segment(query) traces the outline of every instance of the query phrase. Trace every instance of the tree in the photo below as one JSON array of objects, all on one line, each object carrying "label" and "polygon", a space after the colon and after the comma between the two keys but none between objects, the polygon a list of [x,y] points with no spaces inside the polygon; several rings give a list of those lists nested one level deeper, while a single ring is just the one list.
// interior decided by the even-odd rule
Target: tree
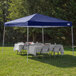
[{"label": "tree", "polygon": [[0,40],[1,40],[0,42],[2,42],[2,37],[3,37],[2,34],[3,36],[3,32],[4,22],[8,21],[7,20],[8,12],[8,1],[10,0],[0,0],[0,38],[1,36]]},{"label": "tree", "polygon": [[[75,19],[76,21],[76,15],[75,17],[76,11],[75,12],[76,8],[76,1],[74,0],[46,0],[48,1],[42,0],[11,0],[5,1],[7,0],[1,0],[0,3],[1,8],[0,9],[1,9],[0,12],[1,17],[0,18],[0,23],[2,26],[4,22],[7,21],[16,19],[22,17],[32,14],[37,13],[43,14],[45,15],[54,17],[70,21],[72,21],[72,22],[74,26],[74,38],[76,38],[76,33],[75,35],[76,30],[75,23],[76,25]],[[68,28],[51,28],[45,29],[45,36],[46,42],[56,43],[60,43],[64,44],[71,45],[71,39],[70,41],[71,34],[70,34],[71,32],[70,31],[71,29],[67,27]],[[26,29],[24,28],[20,29],[22,28],[14,27],[16,28],[8,28],[7,27],[6,32],[8,32],[8,34],[6,34],[7,40],[5,41],[10,42],[11,42],[12,39],[12,43],[13,43],[17,41],[22,41],[20,40],[26,41]],[[30,41],[36,41],[37,37],[40,42],[41,40],[41,29],[30,28]],[[5,12],[6,10],[7,12],[7,13]],[[3,29],[3,27],[0,28]],[[12,31],[12,36],[11,34]],[[7,5],[7,9],[6,7]],[[8,7],[9,5],[9,9]],[[10,34],[10,38],[9,36]],[[46,37],[47,35],[47,39]],[[76,44],[76,41],[75,42]]]}]

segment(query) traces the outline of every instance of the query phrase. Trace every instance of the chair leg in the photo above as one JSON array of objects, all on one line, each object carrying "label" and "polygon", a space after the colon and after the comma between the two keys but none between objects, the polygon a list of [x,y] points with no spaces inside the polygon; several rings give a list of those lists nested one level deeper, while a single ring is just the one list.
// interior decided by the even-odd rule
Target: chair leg
[{"label": "chair leg", "polygon": [[53,54],[49,53],[49,57],[50,56]]},{"label": "chair leg", "polygon": [[54,57],[55,56],[55,52],[53,52]]},{"label": "chair leg", "polygon": [[20,51],[21,56],[22,55],[22,51]]},{"label": "chair leg", "polygon": [[17,51],[17,56],[18,54],[18,49]]},{"label": "chair leg", "polygon": [[52,50],[51,55],[53,55],[53,51]]},{"label": "chair leg", "polygon": [[56,54],[59,55],[59,52]]}]

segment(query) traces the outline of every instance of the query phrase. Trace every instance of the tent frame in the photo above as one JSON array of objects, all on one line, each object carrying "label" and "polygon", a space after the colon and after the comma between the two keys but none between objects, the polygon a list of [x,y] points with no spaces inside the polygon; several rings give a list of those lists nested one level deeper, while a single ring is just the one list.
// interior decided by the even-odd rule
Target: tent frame
[{"label": "tent frame", "polygon": [[[73,57],[74,55],[74,45],[73,32],[73,26],[71,26],[71,30],[72,40],[72,47]],[[3,47],[5,47],[4,46],[5,40],[5,25],[4,27],[3,36],[3,40],[2,47]],[[29,27],[27,25],[27,44],[29,41]],[[44,44],[44,28],[42,26],[42,41]],[[28,54],[29,46],[28,44],[27,53],[27,64],[28,62]],[[3,51],[3,49],[4,48],[2,48],[2,53]]]},{"label": "tent frame", "polygon": [[71,26],[71,30],[72,40],[72,45],[73,57],[74,55],[74,42],[73,31],[73,26]]},{"label": "tent frame", "polygon": [[27,64],[28,62],[28,56],[29,46],[28,41],[29,43],[29,27],[27,27]]},{"label": "tent frame", "polygon": [[[5,39],[5,27],[4,25],[3,36],[3,41],[2,46],[3,48],[4,47]],[[3,50],[5,49],[2,48],[2,52],[3,54]]]}]

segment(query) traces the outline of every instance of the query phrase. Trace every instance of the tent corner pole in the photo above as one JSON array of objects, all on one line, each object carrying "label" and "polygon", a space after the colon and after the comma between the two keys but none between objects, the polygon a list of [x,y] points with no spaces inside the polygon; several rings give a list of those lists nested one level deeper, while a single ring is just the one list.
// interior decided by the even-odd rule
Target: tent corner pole
[{"label": "tent corner pole", "polygon": [[29,27],[27,27],[27,64],[28,62],[28,56],[29,46],[28,41],[29,43]]},{"label": "tent corner pole", "polygon": [[4,49],[3,48],[4,48],[5,38],[5,25],[4,27],[3,34],[3,38],[2,47],[2,54],[3,52]]},{"label": "tent corner pole", "polygon": [[74,43],[73,32],[73,26],[71,26],[71,30],[72,38],[72,47],[73,57],[74,55]]}]

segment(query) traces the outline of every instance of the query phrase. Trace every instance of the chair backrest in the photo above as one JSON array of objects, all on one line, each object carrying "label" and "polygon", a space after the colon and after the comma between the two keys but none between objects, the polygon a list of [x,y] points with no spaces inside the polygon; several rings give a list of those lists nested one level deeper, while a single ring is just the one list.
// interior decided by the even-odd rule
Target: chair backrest
[{"label": "chair backrest", "polygon": [[42,51],[46,51],[45,52],[49,51],[49,45],[46,45],[46,44],[42,47]]},{"label": "chair backrest", "polygon": [[53,50],[55,46],[56,45],[51,44],[49,48],[50,51],[54,51]]},{"label": "chair backrest", "polygon": [[19,52],[21,52],[21,51],[24,47],[24,45],[19,45]]},{"label": "chair backrest", "polygon": [[53,51],[55,52],[59,52],[61,47],[58,45],[55,46]]}]

